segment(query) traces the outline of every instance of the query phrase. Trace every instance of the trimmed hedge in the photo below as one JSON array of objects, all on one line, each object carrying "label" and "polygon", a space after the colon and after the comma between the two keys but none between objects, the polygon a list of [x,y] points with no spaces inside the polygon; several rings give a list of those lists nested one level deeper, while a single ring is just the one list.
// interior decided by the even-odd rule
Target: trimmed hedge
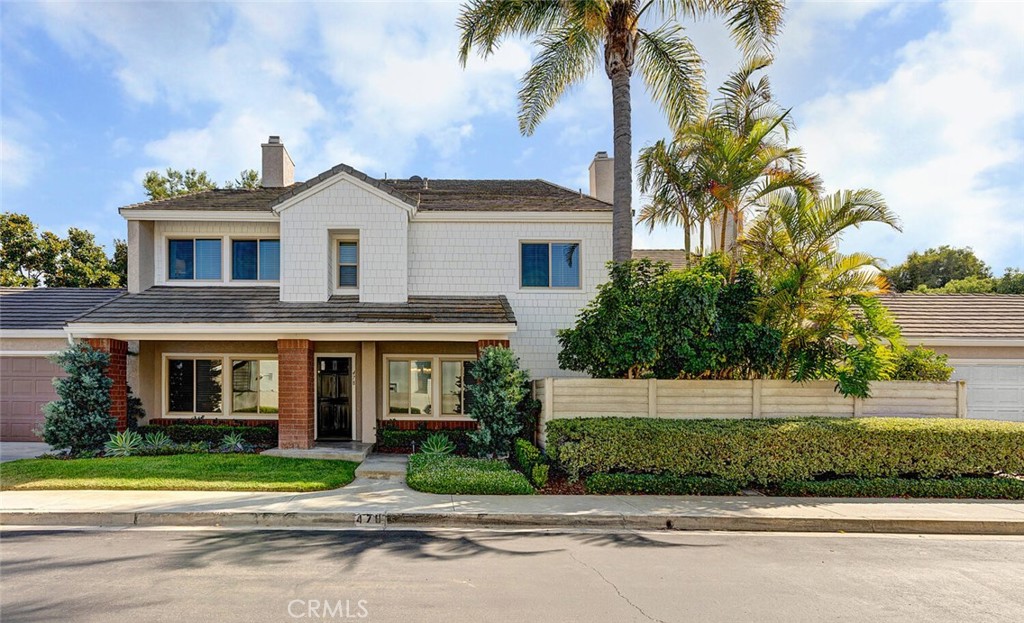
[{"label": "trimmed hedge", "polygon": [[409,430],[402,430],[387,428],[380,428],[377,433],[377,448],[384,451],[411,453],[420,448],[425,440],[431,435],[440,433],[446,435],[456,446],[455,453],[462,455],[468,454],[470,447],[469,430],[429,430],[425,429]]},{"label": "trimmed hedge", "polygon": [[742,488],[738,483],[714,476],[687,476],[670,474],[598,473],[588,477],[585,482],[585,491],[589,494],[626,494],[675,495],[734,495],[740,493]]},{"label": "trimmed hedge", "polygon": [[254,446],[276,446],[278,442],[278,431],[276,427],[266,426],[243,426],[196,424],[175,424],[173,425],[147,425],[138,427],[137,432],[144,436],[150,433],[162,432],[168,435],[172,441],[178,444],[189,444],[199,442],[203,442],[215,445],[219,445],[227,434],[240,434],[246,442]]},{"label": "trimmed hedge", "polygon": [[515,464],[518,470],[524,474],[536,488],[542,488],[546,486],[549,478],[549,468],[540,450],[527,440],[520,438],[515,440],[514,449]]},{"label": "trimmed hedge", "polygon": [[810,480],[820,476],[943,478],[1000,473],[1024,474],[1024,423],[970,420],[892,418],[755,420],[665,420],[645,418],[587,418],[553,420],[547,424],[548,452],[573,478],[601,472],[665,473],[717,476],[736,482],[765,484],[789,480]]},{"label": "trimmed hedge", "polygon": [[503,461],[450,456],[435,456],[420,454],[414,454],[410,456],[407,475],[407,483],[412,489],[428,493],[482,495],[492,494],[503,495],[525,495],[535,492],[523,474],[510,468],[508,464]]},{"label": "trimmed hedge", "polygon": [[1007,499],[1024,500],[1024,480],[1007,477],[964,477],[947,479],[917,479],[895,478],[853,479],[848,478],[817,481],[786,481],[770,488],[773,495],[793,496],[846,497],[895,497],[940,498]]}]

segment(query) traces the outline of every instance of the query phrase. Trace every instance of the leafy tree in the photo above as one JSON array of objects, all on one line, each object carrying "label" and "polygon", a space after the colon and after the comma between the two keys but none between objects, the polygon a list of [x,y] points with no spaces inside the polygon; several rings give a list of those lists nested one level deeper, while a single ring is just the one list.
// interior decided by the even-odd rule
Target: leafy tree
[{"label": "leafy tree", "polygon": [[749,378],[767,373],[772,369],[779,347],[778,334],[754,321],[755,301],[759,292],[756,278],[749,268],[742,267],[733,274],[721,256],[715,254],[687,271],[670,271],[668,265],[644,259],[610,265],[611,280],[600,287],[598,295],[580,314],[575,327],[559,332],[560,345],[559,364],[564,369],[583,371],[600,378]]},{"label": "leafy tree", "polygon": [[23,214],[5,212],[0,217],[0,286],[23,286],[32,287],[40,285],[45,274],[53,272],[55,259],[62,247],[62,241],[50,232],[39,233],[29,217]]},{"label": "leafy tree", "polygon": [[54,383],[59,399],[44,405],[45,417],[41,432],[45,442],[57,449],[69,448],[72,455],[91,454],[98,452],[116,429],[116,421],[109,413],[111,405],[110,392],[113,382],[105,375],[109,364],[109,355],[84,343],[77,343],[54,356],[52,360],[67,372],[67,377],[55,379]]},{"label": "leafy tree", "polygon": [[217,184],[210,179],[206,171],[198,171],[194,168],[187,169],[184,173],[169,167],[163,176],[158,171],[152,170],[147,172],[143,182],[146,193],[150,200],[164,199],[175,196],[208,190],[217,189]]},{"label": "leafy tree", "polygon": [[892,380],[904,380],[941,382],[948,381],[954,369],[948,365],[948,356],[923,347],[919,346],[914,348],[895,348],[894,367],[889,377]]},{"label": "leafy tree", "polygon": [[1007,268],[1003,276],[998,281],[995,287],[996,292],[1002,294],[1024,294],[1024,273],[1019,269],[1011,268]]},{"label": "leafy tree", "polygon": [[991,269],[976,256],[970,247],[955,248],[945,245],[935,248],[930,248],[922,253],[912,252],[903,263],[893,267],[885,273],[895,291],[902,292],[917,290],[921,285],[930,289],[941,288],[951,281],[974,277],[982,279],[992,278]]},{"label": "leafy tree", "polygon": [[938,288],[929,288],[923,285],[919,286],[916,291],[926,293],[990,293],[995,291],[996,287],[1000,280],[991,278],[984,278],[973,275],[965,278],[953,280]]},{"label": "leafy tree", "polygon": [[260,173],[253,169],[247,169],[242,171],[234,181],[228,181],[223,186],[228,189],[247,189],[251,190],[260,188]]},{"label": "leafy tree", "polygon": [[503,457],[510,454],[514,440],[525,427],[525,415],[520,408],[528,394],[529,373],[519,368],[519,359],[511,349],[502,347],[488,347],[482,351],[479,359],[472,364],[472,375],[475,381],[466,387],[469,397],[469,415],[479,422],[479,429],[470,433],[471,439],[481,454]]},{"label": "leafy tree", "polygon": [[53,272],[45,275],[46,287],[95,287],[106,288],[117,287],[120,283],[118,275],[113,271],[103,248],[96,243],[94,235],[88,231],[72,227],[68,231],[68,236],[64,241],[60,252],[55,259]]},{"label": "leafy tree", "polygon": [[119,285],[123,287],[127,286],[128,281],[127,277],[128,269],[128,246],[127,241],[120,239],[114,239],[114,253],[110,263],[110,270],[117,275]]},{"label": "leafy tree", "polygon": [[701,58],[678,20],[682,18],[724,17],[737,44],[749,55],[768,50],[781,29],[783,8],[782,0],[666,0],[662,2],[623,0],[509,2],[505,0],[470,0],[463,7],[457,24],[461,32],[460,61],[464,66],[474,48],[485,58],[494,52],[506,37],[533,37],[539,52],[521,81],[519,127],[524,135],[531,135],[546,114],[570,87],[585,80],[601,60],[612,87],[614,139],[613,261],[629,261],[632,250],[632,220],[631,75],[637,68],[650,95],[660,104],[673,128],[683,124],[703,103],[703,72]]},{"label": "leafy tree", "polygon": [[816,379],[835,379],[839,390],[846,395],[867,396],[869,381],[885,378],[891,368],[891,358],[883,343],[899,339],[899,330],[886,310],[874,297],[884,286],[876,273],[878,259],[861,253],[845,254],[839,252],[838,245],[845,230],[868,223],[882,223],[899,230],[899,222],[879,193],[871,190],[845,191],[819,198],[806,189],[798,189],[773,195],[765,213],[755,221],[743,240],[745,256],[756,265],[765,282],[765,291],[759,302],[758,318],[781,333],[779,376],[797,381]]}]

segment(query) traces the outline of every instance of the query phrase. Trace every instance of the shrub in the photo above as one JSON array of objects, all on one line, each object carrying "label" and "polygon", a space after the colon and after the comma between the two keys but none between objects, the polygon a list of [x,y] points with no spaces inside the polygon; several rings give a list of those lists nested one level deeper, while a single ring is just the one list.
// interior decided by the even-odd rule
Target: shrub
[{"label": "shrub", "polygon": [[896,349],[894,361],[894,370],[891,375],[892,380],[928,381],[937,382],[948,381],[953,371],[952,367],[948,365],[948,355],[939,354],[932,350],[920,346],[910,349]]},{"label": "shrub", "polygon": [[104,446],[104,452],[107,457],[128,457],[138,454],[145,446],[142,436],[130,429],[120,433],[112,434]]},{"label": "shrub", "polygon": [[888,418],[837,419],[805,418],[789,420],[663,420],[644,418],[557,419],[548,424],[548,453],[573,477],[601,472],[674,473],[685,475],[713,475],[744,484],[810,479],[824,474],[862,478],[909,476],[931,478],[1000,473],[1024,474],[1024,423],[971,420]]},{"label": "shrub", "polygon": [[533,489],[525,477],[517,471],[511,469],[505,461],[462,457],[415,454],[410,457],[407,478],[407,484],[414,490],[437,494],[502,495],[518,495],[533,494]]},{"label": "shrub", "polygon": [[773,494],[788,496],[853,497],[916,497],[994,499],[1024,499],[1024,480],[1007,477],[961,477],[946,479],[868,478],[870,479],[843,478],[817,481],[813,480],[784,481],[771,488]]},{"label": "shrub", "polygon": [[450,440],[448,436],[441,433],[435,433],[428,437],[421,446],[420,453],[427,455],[442,456],[451,455],[455,449],[455,444]]},{"label": "shrub", "polygon": [[518,470],[528,477],[535,487],[542,488],[547,484],[549,473],[549,466],[545,463],[545,459],[538,448],[525,439],[516,439],[514,447],[514,463]]},{"label": "shrub", "polygon": [[520,368],[518,359],[511,349],[503,347],[488,347],[483,350],[478,360],[472,364],[472,376],[476,381],[466,387],[469,398],[469,415],[480,423],[478,430],[470,432],[469,436],[479,454],[501,457],[509,455],[513,441],[524,429],[526,415],[520,408],[528,393],[529,374]]},{"label": "shrub", "polygon": [[162,431],[158,431],[154,432],[148,433],[142,439],[147,450],[160,450],[173,447],[174,443],[166,433]]},{"label": "shrub", "polygon": [[155,425],[147,425],[138,427],[138,432],[144,435],[156,432],[163,432],[174,442],[178,444],[186,444],[198,442],[214,445],[219,445],[225,435],[239,433],[247,443],[257,447],[268,447],[277,445],[278,436],[276,426],[241,426],[198,424],[174,424],[165,426]]},{"label": "shrub", "polygon": [[468,453],[471,445],[468,430],[455,430],[433,431],[427,430],[425,426],[421,429],[413,430],[401,430],[393,428],[386,422],[377,431],[377,448],[385,451],[410,453],[422,447],[428,438],[435,434],[441,434],[447,437],[455,446],[454,454],[464,455]]},{"label": "shrub", "polygon": [[141,399],[133,393],[130,384],[127,388],[127,417],[126,422],[128,428],[134,430],[138,428],[138,421],[146,419],[146,413]]},{"label": "shrub", "polygon": [[657,474],[599,473],[588,477],[585,482],[585,489],[587,494],[640,494],[663,495],[734,495],[739,493],[742,487],[739,483],[715,476],[686,476],[668,473]]},{"label": "shrub", "polygon": [[116,421],[110,414],[111,401],[110,396],[111,380],[105,375],[109,364],[109,354],[94,349],[84,343],[77,343],[51,358],[69,375],[53,380],[59,399],[43,406],[45,417],[42,429],[42,436],[45,442],[54,448],[68,448],[73,456],[98,452],[116,430]]}]

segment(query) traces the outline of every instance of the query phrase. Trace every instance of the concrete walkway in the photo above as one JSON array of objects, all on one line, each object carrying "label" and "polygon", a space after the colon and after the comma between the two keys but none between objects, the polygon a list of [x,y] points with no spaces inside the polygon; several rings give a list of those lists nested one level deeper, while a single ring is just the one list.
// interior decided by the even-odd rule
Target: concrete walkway
[{"label": "concrete walkway", "polygon": [[1024,534],[1024,502],[752,497],[668,496],[498,496],[433,495],[412,491],[402,481],[361,478],[338,490],[310,493],[272,493],[153,491],[0,491],[0,523],[7,525],[168,526],[200,526],[324,528],[450,527],[720,530],[804,532],[872,532],[954,534]]},{"label": "concrete walkway", "polygon": [[40,455],[52,451],[48,444],[40,442],[0,442],[0,462],[4,462],[29,458],[35,458]]}]

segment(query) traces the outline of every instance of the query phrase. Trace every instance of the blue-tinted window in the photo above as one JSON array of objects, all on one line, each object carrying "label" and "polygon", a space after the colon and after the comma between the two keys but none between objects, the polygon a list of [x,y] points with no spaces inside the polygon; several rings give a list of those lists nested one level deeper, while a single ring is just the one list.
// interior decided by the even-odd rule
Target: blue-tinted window
[{"label": "blue-tinted window", "polygon": [[258,276],[258,242],[255,240],[234,240],[232,243],[232,279],[239,280],[255,280]]},{"label": "blue-tinted window", "polygon": [[169,279],[175,280],[186,279],[190,280],[194,278],[194,244],[193,240],[170,240],[168,248],[168,273]]},{"label": "blue-tinted window", "polygon": [[550,283],[549,266],[549,245],[545,243],[523,243],[521,247],[521,287],[548,287]]},{"label": "blue-tinted window", "polygon": [[221,249],[221,240],[217,239],[197,239],[195,242],[195,278],[198,280],[221,280],[221,275],[222,258]]},{"label": "blue-tinted window", "polygon": [[358,287],[358,243],[353,241],[340,241],[338,248],[338,287]]},{"label": "blue-tinted window", "polygon": [[551,287],[580,287],[580,268],[579,243],[551,243]]},{"label": "blue-tinted window", "polygon": [[264,280],[270,280],[274,281],[279,280],[280,270],[280,240],[261,240],[259,243],[259,279]]}]

